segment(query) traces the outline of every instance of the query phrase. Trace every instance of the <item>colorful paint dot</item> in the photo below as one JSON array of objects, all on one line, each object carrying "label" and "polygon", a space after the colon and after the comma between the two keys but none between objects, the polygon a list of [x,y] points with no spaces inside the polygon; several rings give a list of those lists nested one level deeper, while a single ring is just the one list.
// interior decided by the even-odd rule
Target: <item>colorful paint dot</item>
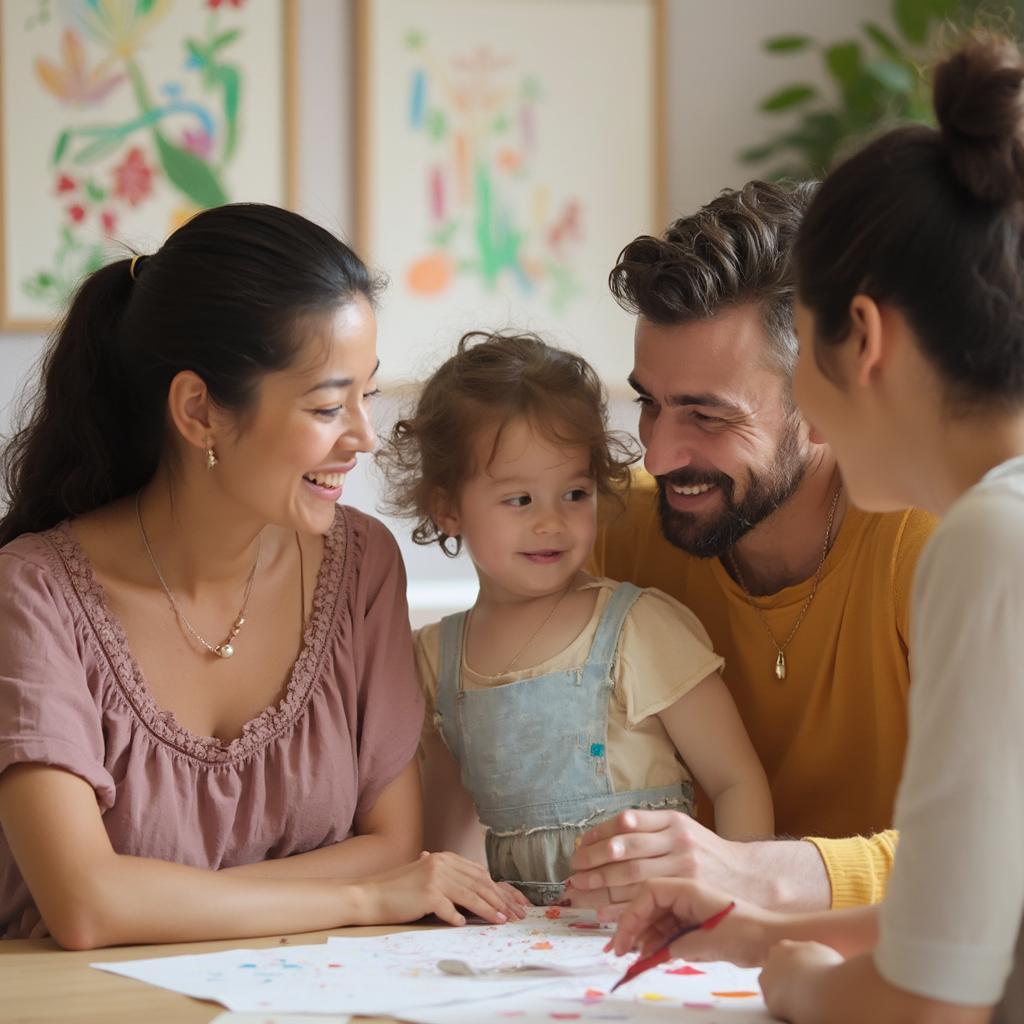
[{"label": "colorful paint dot", "polygon": [[547,941],[542,941],[533,944],[530,948],[536,950],[550,950],[553,948],[551,943]]},{"label": "colorful paint dot", "polygon": [[239,965],[240,968],[253,969],[257,968],[257,964],[253,963],[244,963]]},{"label": "colorful paint dot", "polygon": [[602,930],[602,924],[595,922],[573,922],[569,924],[570,928],[581,930]]},{"label": "colorful paint dot", "polygon": [[545,912],[545,917],[549,919],[556,919],[560,918],[561,914],[561,910],[556,907],[549,907]]},{"label": "colorful paint dot", "polygon": [[328,968],[341,968],[343,965],[340,963],[328,963]]},{"label": "colorful paint dot", "polygon": [[675,969],[667,970],[665,973],[672,975],[692,976],[702,975],[706,973],[689,965],[686,965]]},{"label": "colorful paint dot", "polygon": [[714,1009],[714,1004],[701,1002],[684,1002],[682,1007],[689,1009],[698,1009],[703,1010]]},{"label": "colorful paint dot", "polygon": [[643,993],[640,998],[647,1001],[666,1001],[669,997],[659,993]]},{"label": "colorful paint dot", "polygon": [[724,998],[735,999],[756,997],[760,993],[753,991],[738,991],[716,992],[712,991],[711,995],[717,998]]},{"label": "colorful paint dot", "polygon": [[590,747],[590,754],[592,757],[599,758],[604,756],[605,750],[605,745],[602,743],[592,743]]}]

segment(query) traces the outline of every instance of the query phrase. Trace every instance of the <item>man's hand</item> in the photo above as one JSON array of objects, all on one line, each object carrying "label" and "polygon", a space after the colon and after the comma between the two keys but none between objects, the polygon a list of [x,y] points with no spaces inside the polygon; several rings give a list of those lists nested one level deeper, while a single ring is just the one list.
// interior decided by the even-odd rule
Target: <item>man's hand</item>
[{"label": "man's hand", "polygon": [[571,861],[574,874],[569,878],[566,894],[574,907],[597,907],[599,920],[616,920],[621,911],[637,894],[641,882],[662,877],[690,879],[772,910],[800,911],[829,909],[832,894],[824,865],[814,844],[799,841],[735,842],[724,840],[688,816],[672,810],[626,810],[585,833]]}]

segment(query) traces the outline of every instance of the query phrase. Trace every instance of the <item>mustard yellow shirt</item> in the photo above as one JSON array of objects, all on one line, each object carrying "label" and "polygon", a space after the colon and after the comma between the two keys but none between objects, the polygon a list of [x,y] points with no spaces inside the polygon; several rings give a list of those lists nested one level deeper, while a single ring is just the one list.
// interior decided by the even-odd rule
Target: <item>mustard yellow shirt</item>
[{"label": "mustard yellow shirt", "polygon": [[[753,607],[718,559],[698,559],[675,548],[661,535],[655,481],[643,472],[637,474],[623,513],[610,506],[595,549],[593,570],[606,576],[665,591],[686,605],[705,626],[715,651],[726,659],[723,673],[771,784],[778,833],[791,836],[815,836],[832,883],[833,907],[880,900],[891,868],[895,836],[889,832],[907,737],[909,605],[916,562],[937,521],[918,510],[876,515],[849,508],[824,564],[818,590],[801,625],[786,649],[787,675],[781,682],[774,674],[777,651]],[[777,639],[787,637],[813,584],[808,580],[758,600]]]}]

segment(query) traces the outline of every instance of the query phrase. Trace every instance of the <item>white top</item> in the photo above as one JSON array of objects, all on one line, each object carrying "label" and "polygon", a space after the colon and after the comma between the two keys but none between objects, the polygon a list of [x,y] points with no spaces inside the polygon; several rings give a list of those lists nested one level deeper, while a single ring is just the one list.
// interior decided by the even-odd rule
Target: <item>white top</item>
[{"label": "white top", "polygon": [[1024,1021],[1024,942],[1014,955],[1024,913],[1024,457],[1015,458],[992,470],[956,502],[927,545],[916,572],[911,619],[910,738],[894,817],[900,836],[895,866],[881,914],[880,940],[874,957],[880,973],[895,986],[936,1000],[971,1005],[991,1005],[1007,994],[993,1020]]}]

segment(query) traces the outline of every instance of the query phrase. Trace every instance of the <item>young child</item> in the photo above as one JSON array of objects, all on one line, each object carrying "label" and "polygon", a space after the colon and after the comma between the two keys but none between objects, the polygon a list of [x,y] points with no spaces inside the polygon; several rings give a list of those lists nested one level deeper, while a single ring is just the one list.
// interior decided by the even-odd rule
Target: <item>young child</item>
[{"label": "young child", "polygon": [[595,538],[597,499],[627,485],[633,447],[607,431],[605,394],[595,372],[583,359],[529,336],[471,333],[427,382],[411,417],[398,422],[379,458],[390,479],[393,511],[416,518],[415,542],[438,543],[452,557],[465,545],[477,569],[481,589],[474,607],[420,630],[416,639],[419,672],[428,703],[424,748],[427,840],[456,849],[486,826],[486,858],[493,877],[514,883],[537,905],[559,901],[577,838],[597,821],[630,807],[694,809],[691,775],[714,803],[717,830],[731,840],[771,836],[773,817],[767,781],[719,671],[722,665],[699,622],[688,610],[662,592],[590,577],[584,570]]}]

